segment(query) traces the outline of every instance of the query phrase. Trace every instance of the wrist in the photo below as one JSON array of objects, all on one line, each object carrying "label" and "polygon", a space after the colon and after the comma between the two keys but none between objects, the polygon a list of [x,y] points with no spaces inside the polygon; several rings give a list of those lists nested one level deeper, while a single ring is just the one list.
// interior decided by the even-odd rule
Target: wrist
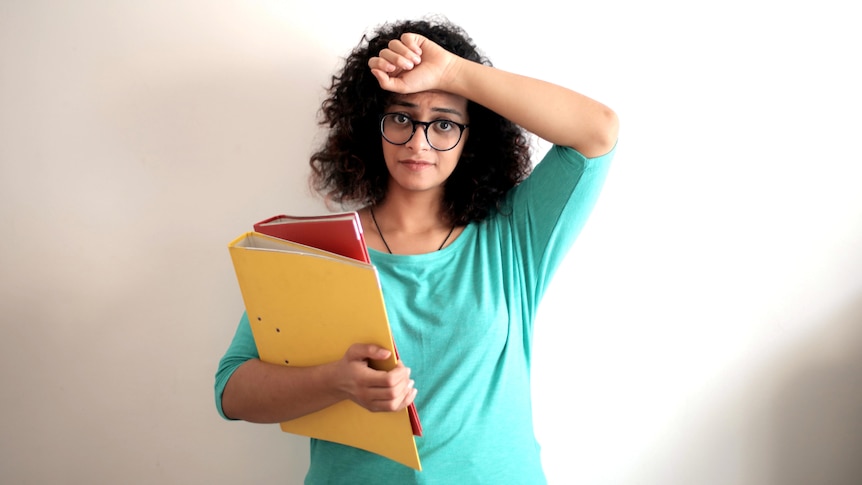
[{"label": "wrist", "polygon": [[456,55],[452,54],[452,59],[447,66],[441,78],[441,85],[440,90],[446,92],[459,95],[466,97],[464,93],[466,89],[464,81],[465,71],[470,69],[469,64],[475,64],[470,61]]},{"label": "wrist", "polygon": [[345,377],[348,373],[343,371],[340,366],[341,361],[336,361],[318,366],[319,374],[319,380],[323,385],[322,391],[329,396],[335,402],[339,402],[343,400],[352,398],[349,382]]}]

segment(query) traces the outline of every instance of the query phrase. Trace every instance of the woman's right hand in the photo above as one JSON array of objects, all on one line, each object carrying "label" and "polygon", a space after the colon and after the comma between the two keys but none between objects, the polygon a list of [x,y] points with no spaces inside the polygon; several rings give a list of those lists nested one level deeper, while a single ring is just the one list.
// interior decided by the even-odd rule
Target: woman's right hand
[{"label": "woman's right hand", "polygon": [[461,58],[449,52],[439,45],[419,34],[405,33],[398,39],[391,40],[387,47],[369,60],[368,65],[372,73],[377,79],[382,89],[401,94],[407,94],[438,89],[446,91],[446,87],[456,75],[456,66]]},{"label": "woman's right hand", "polygon": [[369,362],[373,360],[384,360],[390,357],[390,351],[372,344],[354,344],[347,350],[342,358],[336,362],[336,375],[339,376],[338,387],[347,397],[361,406],[373,412],[386,412],[399,411],[408,407],[415,399],[417,392],[414,386],[414,382],[410,377],[410,369],[399,360],[396,367],[389,371],[377,370],[369,366]]}]

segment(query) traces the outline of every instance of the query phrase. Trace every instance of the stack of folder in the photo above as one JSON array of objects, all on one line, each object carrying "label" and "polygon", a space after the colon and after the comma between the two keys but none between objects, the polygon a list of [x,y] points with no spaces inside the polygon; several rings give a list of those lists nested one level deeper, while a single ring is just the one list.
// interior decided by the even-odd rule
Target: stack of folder
[{"label": "stack of folder", "polygon": [[[313,217],[276,216],[254,224],[254,231],[244,233],[229,244],[229,249],[256,345],[262,361],[281,365],[302,367],[323,364],[340,359],[351,344],[372,343],[390,351],[390,358],[373,362],[371,367],[391,371],[397,364],[398,356],[389,325],[377,270],[370,262],[358,216],[354,211]],[[414,436],[421,436],[421,428],[414,404],[401,412],[371,412],[348,399],[317,412],[279,424],[283,431],[360,448],[378,454],[415,469],[422,470]]]}]

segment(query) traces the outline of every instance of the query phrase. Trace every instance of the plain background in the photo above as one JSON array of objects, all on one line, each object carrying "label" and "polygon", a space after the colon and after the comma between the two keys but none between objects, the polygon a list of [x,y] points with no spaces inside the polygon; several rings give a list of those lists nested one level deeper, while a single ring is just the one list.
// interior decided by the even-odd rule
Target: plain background
[{"label": "plain background", "polygon": [[617,157],[596,209],[542,305],[537,326],[534,377],[535,422],[551,484],[770,485],[862,483],[862,175],[860,149],[859,16],[848,2],[535,1],[506,4],[455,2],[357,2],[217,1],[0,0],[0,316],[0,482],[12,484],[79,483],[169,484],[300,483],[308,461],[306,439],[281,433],[276,426],[226,422],[216,415],[212,393],[213,375],[243,309],[226,245],[254,222],[278,213],[309,214],[324,207],[306,188],[307,158],[319,139],[315,114],[330,76],[364,31],[383,21],[440,11],[465,27],[497,66],[568,86],[611,105],[623,122]]}]

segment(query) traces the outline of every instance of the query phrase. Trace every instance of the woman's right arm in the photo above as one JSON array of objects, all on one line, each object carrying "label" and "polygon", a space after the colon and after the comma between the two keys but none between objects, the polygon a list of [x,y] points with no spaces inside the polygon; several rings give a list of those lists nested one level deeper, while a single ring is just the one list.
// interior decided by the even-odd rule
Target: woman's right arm
[{"label": "woman's right arm", "polygon": [[382,360],[388,358],[389,351],[377,346],[368,344],[353,344],[338,361],[312,367],[291,367],[266,363],[258,359],[249,359],[236,368],[225,385],[221,398],[222,411],[225,417],[259,423],[274,423],[291,420],[314,412],[349,398],[370,411],[398,411],[404,409],[415,399],[416,391],[410,378],[410,370],[400,362],[392,371],[376,370],[368,366],[369,360]]}]

